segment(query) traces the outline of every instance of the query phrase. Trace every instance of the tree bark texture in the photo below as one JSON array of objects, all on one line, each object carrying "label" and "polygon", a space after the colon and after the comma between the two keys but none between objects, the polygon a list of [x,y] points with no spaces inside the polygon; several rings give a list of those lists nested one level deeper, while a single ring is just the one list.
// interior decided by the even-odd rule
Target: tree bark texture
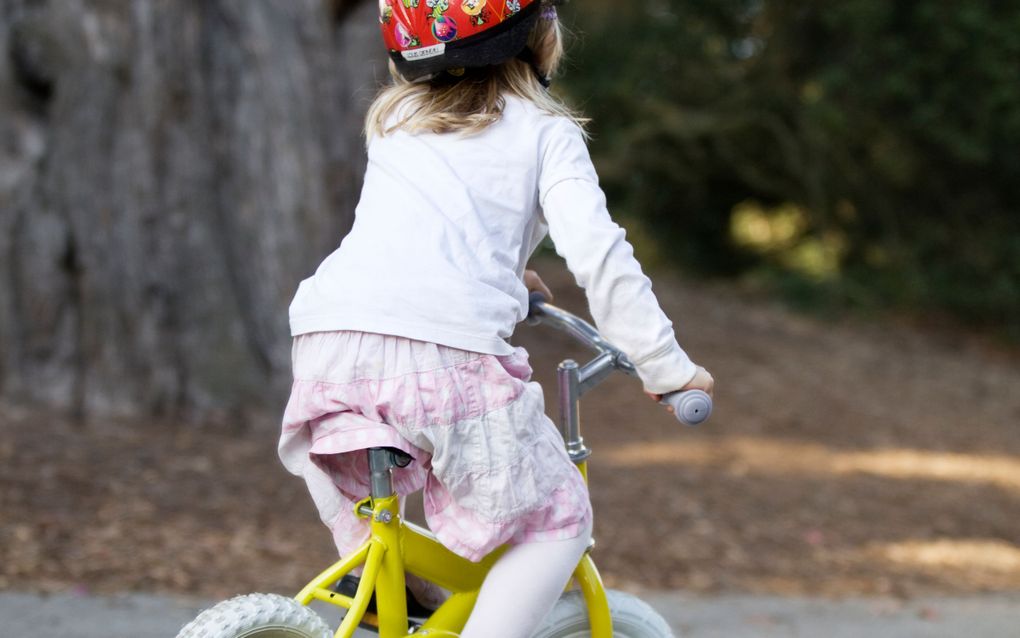
[{"label": "tree bark texture", "polygon": [[78,415],[151,414],[170,416],[208,416],[268,405],[281,408],[290,374],[286,307],[297,285],[349,230],[364,164],[361,117],[385,71],[374,2],[310,0],[0,0],[0,201],[0,399],[67,409]]}]

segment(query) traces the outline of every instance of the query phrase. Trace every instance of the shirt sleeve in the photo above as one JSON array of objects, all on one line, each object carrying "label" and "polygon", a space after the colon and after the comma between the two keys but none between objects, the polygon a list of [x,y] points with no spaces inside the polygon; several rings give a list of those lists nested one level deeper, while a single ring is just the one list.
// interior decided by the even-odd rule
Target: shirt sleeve
[{"label": "shirt sleeve", "polygon": [[599,330],[631,359],[647,391],[660,394],[677,390],[687,384],[695,375],[696,367],[679,345],[674,335],[673,326],[662,310],[625,237],[625,231],[611,219],[583,138],[578,129],[550,142],[544,155],[539,183],[540,205],[558,254],[565,259],[578,284],[585,289],[592,315]]}]

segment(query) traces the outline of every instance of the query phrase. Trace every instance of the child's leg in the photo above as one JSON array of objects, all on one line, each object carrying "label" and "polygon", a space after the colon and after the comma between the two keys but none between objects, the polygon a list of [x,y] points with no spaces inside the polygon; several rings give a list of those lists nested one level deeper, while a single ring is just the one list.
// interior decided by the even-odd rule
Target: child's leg
[{"label": "child's leg", "polygon": [[513,546],[497,561],[484,581],[477,603],[462,633],[462,638],[527,638],[536,630],[562,593],[590,540],[591,528],[588,524],[575,539],[525,543]]}]

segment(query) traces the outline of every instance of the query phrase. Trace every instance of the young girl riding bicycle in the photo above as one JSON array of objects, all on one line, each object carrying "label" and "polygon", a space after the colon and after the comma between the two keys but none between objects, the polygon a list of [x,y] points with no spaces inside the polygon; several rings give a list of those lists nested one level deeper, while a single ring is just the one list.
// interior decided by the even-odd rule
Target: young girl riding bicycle
[{"label": "young girl riding bicycle", "polygon": [[[538,276],[524,267],[537,245],[548,233],[587,295],[596,324],[634,363],[647,391],[652,397],[682,389],[712,390],[712,377],[683,353],[620,229],[610,218],[585,143],[583,121],[546,90],[564,51],[554,3],[535,0],[382,0],[380,22],[391,59],[392,84],[380,91],[367,116],[368,168],[352,231],[299,289],[290,308],[295,382],[284,418],[279,454],[288,470],[304,478],[342,556],[354,551],[368,537],[368,521],[355,515],[355,505],[369,493],[365,448],[390,447],[406,451],[415,461],[394,474],[395,487],[401,495],[424,488],[425,515],[431,529],[447,548],[475,561],[502,545],[510,546],[490,570],[462,637],[528,637],[559,596],[590,539],[592,517],[587,488],[544,409],[541,389],[531,379],[526,352],[505,341],[527,313],[529,290],[545,288]],[[430,593],[421,583],[411,582],[425,599]]]}]

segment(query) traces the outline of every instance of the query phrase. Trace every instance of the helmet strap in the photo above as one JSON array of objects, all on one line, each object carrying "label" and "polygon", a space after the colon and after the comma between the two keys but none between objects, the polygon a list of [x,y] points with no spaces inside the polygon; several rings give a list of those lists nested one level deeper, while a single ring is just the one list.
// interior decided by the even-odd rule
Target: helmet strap
[{"label": "helmet strap", "polygon": [[551,86],[551,78],[543,74],[539,68],[537,62],[536,57],[533,51],[530,47],[525,47],[517,56],[517,58],[526,63],[531,67],[538,81],[544,88],[549,89]]}]

